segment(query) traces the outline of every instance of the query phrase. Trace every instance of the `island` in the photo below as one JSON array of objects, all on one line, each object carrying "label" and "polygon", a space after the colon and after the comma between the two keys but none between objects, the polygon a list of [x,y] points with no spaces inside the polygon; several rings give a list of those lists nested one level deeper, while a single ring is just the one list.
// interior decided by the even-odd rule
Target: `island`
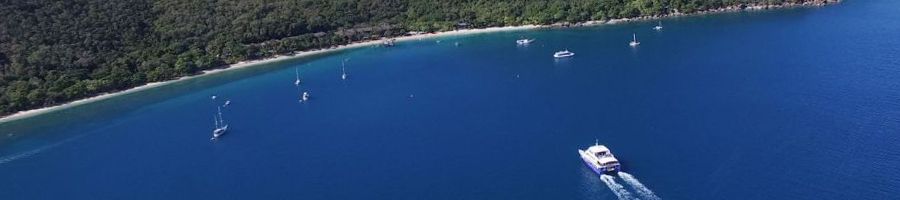
[{"label": "island", "polygon": [[496,0],[439,1],[427,0],[321,0],[229,1],[131,0],[112,1],[90,0],[66,1],[36,0],[32,1],[10,1],[0,7],[0,51],[0,116],[51,106],[146,85],[202,74],[209,70],[228,68],[234,64],[286,55],[295,55],[299,52],[409,35],[424,35],[430,33],[457,30],[474,30],[492,27],[523,26],[572,26],[713,12],[767,9],[794,6],[819,6],[839,2],[839,0],[535,0],[526,1]]}]

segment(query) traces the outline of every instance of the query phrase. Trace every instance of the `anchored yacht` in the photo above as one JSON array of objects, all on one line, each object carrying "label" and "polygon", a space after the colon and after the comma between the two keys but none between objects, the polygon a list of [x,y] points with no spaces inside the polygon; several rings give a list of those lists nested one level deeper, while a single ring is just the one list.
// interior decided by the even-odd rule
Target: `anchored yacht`
[{"label": "anchored yacht", "polygon": [[520,39],[515,42],[519,45],[527,45],[533,42],[535,40],[533,39]]},{"label": "anchored yacht", "polygon": [[565,51],[559,51],[555,53],[554,53],[553,57],[555,58],[559,58],[570,57],[575,55],[574,53],[567,50],[563,50]]},{"label": "anchored yacht", "polygon": [[595,143],[596,144],[584,150],[579,149],[578,151],[581,157],[585,164],[595,172],[601,174],[612,172],[619,171],[621,167],[619,162],[614,156],[611,152],[606,146]]},{"label": "anchored yacht", "polygon": [[636,34],[633,34],[633,39],[629,44],[630,46],[635,47],[639,45],[641,43],[637,41],[636,38]]},{"label": "anchored yacht", "polygon": [[213,131],[213,136],[210,140],[215,140],[217,139],[226,133],[228,129],[228,125],[224,123],[223,117],[222,119],[221,107],[217,107],[218,111],[218,118],[215,114],[214,116],[215,128]]},{"label": "anchored yacht", "polygon": [[348,75],[346,72],[345,67],[345,63],[346,65],[347,60],[349,60],[349,57],[348,59],[344,59],[342,62],[342,66],[341,67],[342,73],[341,78],[342,80],[346,80]]},{"label": "anchored yacht", "polygon": [[294,83],[297,87],[298,86],[301,84],[301,81],[299,77],[299,72],[297,68],[295,68],[295,71],[296,79]]},{"label": "anchored yacht", "polygon": [[661,21],[660,21],[657,26],[653,27],[653,29],[658,31],[663,29],[663,26],[661,25]]},{"label": "anchored yacht", "polygon": [[392,39],[385,38],[384,40],[383,38],[382,45],[386,47],[391,47],[395,45],[395,39],[391,38]]}]

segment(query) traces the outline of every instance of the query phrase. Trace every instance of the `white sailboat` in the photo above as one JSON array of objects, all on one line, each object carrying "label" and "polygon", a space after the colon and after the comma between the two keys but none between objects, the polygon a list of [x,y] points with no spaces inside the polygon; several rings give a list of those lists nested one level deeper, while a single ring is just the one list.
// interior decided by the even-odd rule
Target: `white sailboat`
[{"label": "white sailboat", "polygon": [[659,21],[657,26],[653,27],[653,29],[658,31],[663,29],[663,26],[661,25],[661,21]]},{"label": "white sailboat", "polygon": [[346,80],[348,75],[347,74],[345,70],[345,64],[348,59],[345,59],[342,63],[342,73],[341,78],[342,80]]},{"label": "white sailboat", "polygon": [[218,112],[218,116],[217,118],[215,114],[214,116],[215,128],[213,131],[213,136],[210,140],[215,140],[217,139],[226,133],[228,129],[228,125],[226,124],[225,123],[223,118],[222,117],[221,107],[217,107]]},{"label": "white sailboat", "polygon": [[641,43],[637,41],[636,38],[636,34],[633,34],[633,39],[629,44],[630,46],[635,47],[639,45]]},{"label": "white sailboat", "polygon": [[297,68],[295,68],[295,71],[296,79],[294,84],[297,86],[299,86],[301,82],[300,78],[299,77],[299,72]]}]

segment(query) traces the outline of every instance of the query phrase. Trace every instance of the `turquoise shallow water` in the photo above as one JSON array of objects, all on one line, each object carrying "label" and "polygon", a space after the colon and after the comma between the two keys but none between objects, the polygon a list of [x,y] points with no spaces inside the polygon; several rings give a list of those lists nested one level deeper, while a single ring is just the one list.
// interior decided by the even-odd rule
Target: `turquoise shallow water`
[{"label": "turquoise shallow water", "polygon": [[[591,146],[595,139],[610,147],[623,163],[624,171],[634,176],[646,188],[663,199],[890,199],[900,196],[900,70],[900,14],[897,0],[847,1],[837,6],[687,17],[663,20],[664,30],[657,32],[650,29],[657,22],[640,22],[607,26],[494,33],[404,42],[393,48],[363,48],[319,57],[293,60],[194,79],[24,120],[0,124],[0,170],[0,194],[5,199],[515,199],[616,199],[618,195],[649,199],[620,175],[611,179],[629,194],[611,188],[582,164],[575,149]],[[225,98],[233,102],[223,112],[232,129],[219,142],[209,142],[214,110]],[[312,92],[311,102],[298,103],[299,90],[293,85],[295,69],[299,67],[304,81],[302,89]],[[554,60],[551,53],[566,48],[578,54],[570,59]],[[514,41],[522,36],[538,39],[528,47],[517,47]],[[349,80],[341,81],[340,62],[347,57]],[[626,46],[633,32],[643,42],[637,49]]]}]

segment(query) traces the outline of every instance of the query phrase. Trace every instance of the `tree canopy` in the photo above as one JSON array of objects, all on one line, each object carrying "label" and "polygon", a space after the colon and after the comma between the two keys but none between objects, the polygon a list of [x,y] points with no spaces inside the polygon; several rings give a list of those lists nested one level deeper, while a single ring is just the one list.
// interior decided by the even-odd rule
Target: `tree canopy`
[{"label": "tree canopy", "polygon": [[670,14],[676,12],[686,13],[737,5],[796,3],[822,0],[112,0],[16,0],[0,2],[0,111],[0,115],[62,103],[107,92],[122,90],[151,82],[169,80],[244,60],[255,59],[297,51],[321,48],[363,40],[400,35],[409,31],[439,31],[455,29],[459,23],[466,23],[468,28],[597,20]]}]

